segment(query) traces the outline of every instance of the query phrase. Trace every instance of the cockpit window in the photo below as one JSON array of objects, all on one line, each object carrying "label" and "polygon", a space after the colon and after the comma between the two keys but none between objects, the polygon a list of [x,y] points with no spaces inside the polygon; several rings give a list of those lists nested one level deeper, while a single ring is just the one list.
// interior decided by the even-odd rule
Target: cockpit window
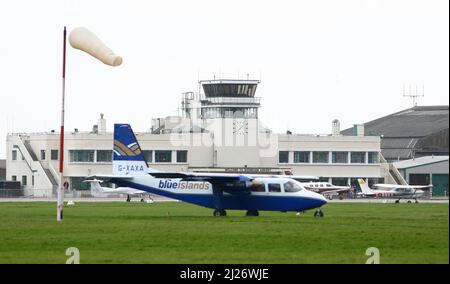
[{"label": "cockpit window", "polygon": [[291,181],[287,181],[289,182],[284,183],[284,191],[288,193],[289,192],[297,192],[303,189],[297,184]]},{"label": "cockpit window", "polygon": [[268,187],[269,192],[281,192],[281,185],[277,183],[270,183],[269,182]]}]

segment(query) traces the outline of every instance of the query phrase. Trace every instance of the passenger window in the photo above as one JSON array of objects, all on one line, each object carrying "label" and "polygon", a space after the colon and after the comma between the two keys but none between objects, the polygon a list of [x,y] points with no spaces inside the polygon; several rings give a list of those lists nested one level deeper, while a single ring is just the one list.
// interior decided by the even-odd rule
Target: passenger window
[{"label": "passenger window", "polygon": [[268,186],[269,192],[281,192],[281,185],[277,183],[269,183]]},{"label": "passenger window", "polygon": [[265,192],[265,187],[263,183],[254,183],[251,188],[251,191],[256,192]]}]

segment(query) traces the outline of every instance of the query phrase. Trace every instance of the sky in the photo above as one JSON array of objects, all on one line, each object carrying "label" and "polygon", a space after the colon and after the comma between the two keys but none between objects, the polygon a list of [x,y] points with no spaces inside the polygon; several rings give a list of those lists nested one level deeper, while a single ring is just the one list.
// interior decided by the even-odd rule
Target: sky
[{"label": "sky", "polygon": [[69,47],[67,51],[66,92],[66,130],[90,131],[102,112],[107,120],[107,127],[110,132],[115,122],[129,122],[137,133],[150,129],[152,118],[177,115],[181,92],[198,91],[198,80],[218,78],[233,79],[261,79],[256,95],[261,98],[260,120],[273,131],[316,134],[330,133],[332,119],[340,119],[342,130],[413,106],[412,98],[403,97],[403,86],[424,89],[425,96],[418,98],[418,105],[449,105],[449,0],[316,0],[278,1],[222,0],[108,1],[42,0],[38,1],[4,0],[0,2],[0,159],[5,158],[6,134],[13,132],[41,132],[59,129],[61,116],[62,35],[64,25],[69,31],[81,25],[91,30],[116,53],[123,57],[123,65],[116,67],[107,66],[87,54]]}]

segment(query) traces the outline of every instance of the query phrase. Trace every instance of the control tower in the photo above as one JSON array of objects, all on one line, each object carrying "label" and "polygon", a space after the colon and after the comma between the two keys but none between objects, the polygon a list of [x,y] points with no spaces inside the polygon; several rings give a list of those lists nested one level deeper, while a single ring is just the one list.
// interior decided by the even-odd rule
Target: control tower
[{"label": "control tower", "polygon": [[204,80],[199,82],[200,86],[200,93],[198,94],[191,92],[183,94],[182,105],[183,117],[191,119],[195,121],[203,120],[233,118],[248,119],[258,119],[258,110],[260,106],[260,98],[255,96],[256,88],[260,82],[257,80],[239,80],[222,79],[218,80]]}]

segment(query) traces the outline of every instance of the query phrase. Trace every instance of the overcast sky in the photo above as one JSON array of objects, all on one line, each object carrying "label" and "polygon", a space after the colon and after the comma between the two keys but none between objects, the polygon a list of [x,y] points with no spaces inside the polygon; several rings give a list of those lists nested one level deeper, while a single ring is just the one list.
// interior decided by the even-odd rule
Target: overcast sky
[{"label": "overcast sky", "polygon": [[288,129],[296,133],[330,133],[332,119],[339,118],[342,129],[380,117],[412,106],[412,100],[403,96],[403,85],[425,87],[425,97],[418,100],[419,105],[449,105],[449,0],[443,0],[366,0],[348,0],[246,1],[242,0],[212,1],[111,1],[38,1],[4,0],[0,3],[0,105],[0,158],[5,158],[5,138],[7,132],[39,132],[59,129],[60,121],[62,50],[62,33],[64,24],[69,30],[83,25],[98,35],[111,48],[124,59],[120,67],[109,67],[86,54],[72,48],[68,49],[66,88],[66,130],[89,130],[97,121],[100,113],[104,113],[111,131],[113,122],[129,122],[137,132],[150,129],[151,118],[177,114],[181,92],[198,90],[198,79],[227,78],[241,78],[262,79],[256,95],[263,98],[260,119],[275,132],[284,132]]}]

